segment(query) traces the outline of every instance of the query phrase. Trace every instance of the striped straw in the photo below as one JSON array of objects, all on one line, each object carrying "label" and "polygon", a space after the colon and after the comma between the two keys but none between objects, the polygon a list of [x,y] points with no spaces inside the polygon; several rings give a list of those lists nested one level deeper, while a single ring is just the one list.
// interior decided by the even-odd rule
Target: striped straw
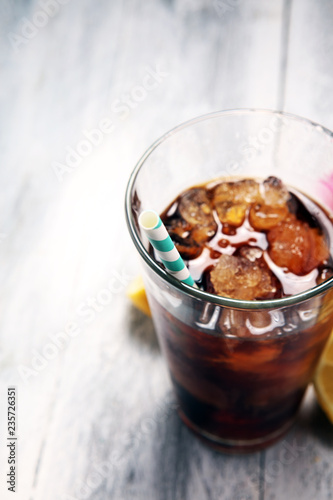
[{"label": "striped straw", "polygon": [[139,217],[139,225],[145,233],[156,252],[158,254],[169,273],[179,280],[189,285],[197,287],[189,272],[188,268],[185,265],[183,260],[170,237],[158,214],[152,210],[144,210]]}]

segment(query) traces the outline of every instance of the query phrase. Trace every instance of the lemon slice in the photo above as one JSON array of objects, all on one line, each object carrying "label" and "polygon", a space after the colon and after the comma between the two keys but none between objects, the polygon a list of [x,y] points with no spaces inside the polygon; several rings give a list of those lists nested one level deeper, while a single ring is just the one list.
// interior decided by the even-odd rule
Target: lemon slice
[{"label": "lemon slice", "polygon": [[314,383],[316,393],[319,403],[333,425],[333,330],[322,354],[315,372]]},{"label": "lemon slice", "polygon": [[127,295],[130,299],[135,307],[142,311],[145,315],[151,316],[151,313],[146,294],[143,281],[142,276],[138,276],[131,282],[127,289]]}]

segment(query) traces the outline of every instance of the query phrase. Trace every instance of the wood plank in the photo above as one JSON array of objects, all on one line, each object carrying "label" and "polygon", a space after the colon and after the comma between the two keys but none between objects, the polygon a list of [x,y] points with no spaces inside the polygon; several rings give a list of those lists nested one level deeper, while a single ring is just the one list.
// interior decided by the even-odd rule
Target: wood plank
[{"label": "wood plank", "polygon": [[265,486],[265,498],[270,500],[284,498],[301,498],[306,500],[317,499],[329,499],[332,492],[332,460],[333,430],[331,425],[316,403],[312,389],[309,389],[301,414],[295,426],[284,439],[266,452],[264,472]]},{"label": "wood plank", "polygon": [[[287,466],[271,481],[273,462],[279,458],[284,441],[268,452],[244,457],[226,457],[204,447],[179,421],[164,360],[159,353],[152,323],[130,308],[124,294],[126,282],[140,268],[124,224],[123,195],[128,176],[139,156],[154,139],[177,123],[204,112],[240,106],[277,107],[280,100],[283,69],[283,24],[287,13],[283,2],[240,1],[222,13],[210,0],[94,2],[70,0],[16,55],[8,45],[0,47],[0,59],[4,62],[1,81],[1,100],[5,113],[0,116],[3,182],[0,186],[0,232],[7,236],[0,244],[2,288],[0,292],[1,362],[0,398],[3,402],[7,383],[17,383],[20,403],[19,496],[36,500],[76,498],[154,499],[258,499],[283,498],[284,494],[319,492],[318,500],[328,498],[331,473],[328,463],[330,446],[316,435],[320,421],[314,419],[295,428],[295,436],[312,449],[310,459],[305,454],[295,461],[296,479]],[[104,117],[115,123],[114,128],[60,183],[51,168],[55,161],[65,163],[68,148],[76,149],[87,131],[97,128]],[[17,365],[31,366],[33,348],[41,354],[53,336],[74,321],[80,326],[80,332],[72,338],[62,336],[64,346],[26,386],[17,372]],[[23,17],[32,18],[40,3],[19,2],[10,7],[1,30],[18,30]],[[287,60],[285,99],[297,108],[296,75],[291,75],[299,49],[292,48]],[[109,305],[100,305],[90,322],[76,312],[91,299],[98,298],[114,279]],[[293,5],[290,38],[295,48],[296,26],[307,15],[298,1],[297,21]],[[138,99],[144,79],[158,67],[157,86]],[[311,57],[313,74],[323,72],[322,96],[328,97],[324,68]],[[6,467],[4,449],[0,449],[1,470]],[[323,21],[319,16],[314,30],[320,31]],[[294,434],[290,433],[285,442],[293,444]],[[116,107],[127,102],[125,114]],[[7,493],[0,483],[1,499]]]},{"label": "wood plank", "polygon": [[[330,90],[333,80],[332,56],[333,44],[332,26],[333,12],[331,1],[324,1],[319,3],[309,0],[302,1],[294,0],[290,3],[290,19],[286,59],[285,80],[282,86],[284,97],[282,107],[286,111],[301,115],[329,127],[333,126],[330,106],[332,99]],[[310,390],[297,425],[289,435],[280,443],[266,452],[265,469],[265,498],[274,500],[280,498],[325,499],[331,497],[333,467],[331,458],[332,454],[332,428],[316,404],[311,390]]]},{"label": "wood plank", "polygon": [[291,11],[291,19],[288,56],[285,89],[285,96],[284,109],[316,121],[329,128],[333,128],[333,119],[331,111],[333,100],[331,89],[333,78],[333,34],[332,30],[333,14],[333,5],[329,0],[325,0],[321,2],[293,0]]},{"label": "wood plank", "polygon": [[[259,456],[229,460],[205,449],[191,437],[174,415],[171,428],[158,420],[155,432],[147,435],[147,441],[135,447],[137,434],[145,430],[156,404],[147,397],[146,392],[153,392],[150,386],[152,377],[162,403],[170,388],[168,378],[161,382],[159,372],[152,369],[152,361],[142,363],[142,355],[126,343],[121,345],[122,356],[119,361],[120,387],[131,387],[131,393],[124,389],[119,403],[124,417],[105,416],[104,400],[96,399],[99,410],[86,414],[92,430],[78,421],[76,431],[64,422],[63,408],[70,408],[69,415],[76,415],[76,401],[70,402],[73,389],[63,398],[61,415],[54,420],[56,428],[45,448],[35,498],[43,498],[49,489],[50,471],[61,480],[55,485],[53,495],[80,495],[79,487],[87,486],[86,478],[93,477],[101,456],[112,463],[112,453],[123,455],[123,448],[136,450],[132,456],[126,455],[116,474],[109,475],[106,483],[95,488],[90,486],[90,497],[99,497],[101,488],[110,498],[186,498],[232,497],[234,490],[255,499],[259,496]],[[122,31],[123,49],[115,65],[122,77],[121,82],[114,76],[106,106],[108,113],[115,99],[130,93],[133,87],[144,78],[147,64],[155,67],[155,48],[151,41],[156,38],[166,53],[162,49],[158,59],[170,74],[154,92],[149,93],[145,101],[132,110],[128,118],[118,124],[113,138],[68,180],[66,204],[88,185],[96,203],[100,190],[100,179],[109,173],[106,158],[115,165],[120,158],[126,158],[125,168],[131,168],[140,152],[139,148],[150,141],[157,130],[163,131],[172,125],[171,121],[187,118],[188,108],[194,114],[209,110],[209,92],[204,97],[204,88],[210,89],[210,79],[203,79],[202,74],[211,75],[213,62],[207,57],[211,44],[218,51],[227,51],[230,57],[230,48],[220,43],[219,36],[221,21],[214,12],[210,13],[209,26],[212,30],[212,38],[202,51],[198,52],[199,42],[206,36],[205,25],[199,23],[201,13],[180,13],[181,20],[161,5],[157,9],[151,2],[141,14],[141,5],[135,3],[127,13],[128,17]],[[116,221],[111,215],[117,207],[103,195],[103,207],[107,216],[98,211],[99,228],[89,227],[95,236],[84,256],[85,268],[81,268],[76,297],[83,288],[89,295],[93,278],[98,275],[101,283],[107,267],[107,253],[96,266],[96,253],[105,242],[101,232],[108,225],[117,228]],[[63,475],[63,464],[54,463],[54,456],[59,456],[68,439],[65,429],[72,434],[72,454],[79,448],[84,435],[83,450],[92,449],[95,457],[81,456],[74,470],[74,476],[80,478],[73,484],[73,472]],[[113,179],[120,185],[127,180],[123,172],[117,175],[113,170]],[[98,382],[100,376],[93,370],[89,377],[95,386],[106,385]],[[107,245],[114,257],[117,252],[112,246],[117,239],[120,249],[122,239],[118,236]],[[185,456],[180,468],[173,465],[179,455],[182,449]],[[169,440],[175,444],[166,448],[166,456],[170,458],[171,467],[167,467],[164,456],[165,447]],[[223,61],[230,78],[230,60],[233,67],[233,57]],[[84,344],[80,358],[85,364],[88,346]],[[104,421],[104,429],[96,431],[96,418]],[[200,28],[193,41],[191,21]],[[199,447],[196,462],[192,464],[193,448]],[[127,352],[131,353],[131,368],[127,368]],[[171,35],[174,29],[180,31],[175,42]],[[131,376],[127,383],[123,373],[126,368]],[[126,331],[119,319],[119,330],[123,336]],[[198,471],[204,470],[207,479],[203,480]],[[159,117],[154,117],[153,109],[160,109]],[[191,69],[201,75],[199,80],[191,73]],[[102,450],[95,452],[97,438]],[[131,151],[127,153],[129,136],[131,139]],[[139,362],[140,370],[134,374],[133,370]],[[79,374],[72,384],[76,385],[81,378]],[[114,192],[114,202],[119,203],[119,197]],[[147,113],[152,121],[146,127]],[[107,376],[111,382],[115,378],[110,372]],[[84,199],[77,212],[84,210]],[[125,303],[117,306],[124,313]],[[276,91],[272,91],[271,100],[276,99]],[[185,66],[181,61],[189,59],[191,61]],[[103,433],[105,441],[99,438],[99,432]],[[266,36],[266,27],[262,31],[262,37]],[[224,475],[220,473],[223,461]],[[247,25],[246,15],[242,24]],[[236,45],[235,58],[239,49]],[[240,475],[234,474],[235,467]],[[219,53],[221,66],[223,58]],[[142,393],[146,399],[142,403]],[[161,481],[165,488],[161,491]],[[86,241],[86,234],[81,237]]]}]

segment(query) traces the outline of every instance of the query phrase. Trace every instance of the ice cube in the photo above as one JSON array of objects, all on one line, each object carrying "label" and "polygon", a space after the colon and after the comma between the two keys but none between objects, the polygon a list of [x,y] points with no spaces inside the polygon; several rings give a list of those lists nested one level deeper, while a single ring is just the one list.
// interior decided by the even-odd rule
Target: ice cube
[{"label": "ice cube", "polygon": [[325,262],[329,255],[329,250],[324,237],[317,228],[310,228],[307,223],[299,220],[292,214],[268,232],[267,237],[269,244],[268,252],[270,257],[274,263],[281,267],[285,267],[291,272],[297,275],[304,275],[309,273],[319,265]]},{"label": "ice cube", "polygon": [[263,183],[263,189],[262,191],[263,201],[265,205],[276,207],[279,206],[286,206],[286,204],[290,198],[290,194],[287,189],[284,185],[281,180],[273,176],[269,176]]},{"label": "ice cube", "polygon": [[247,208],[247,204],[234,204],[231,202],[223,202],[215,206],[219,218],[222,223],[237,227],[241,226],[243,224],[245,217]]},{"label": "ice cube", "polygon": [[180,197],[178,210],[183,219],[191,225],[191,235],[194,240],[199,243],[207,241],[215,235],[217,229],[217,225],[214,219],[212,207],[209,199],[204,188],[194,188],[187,191]]},{"label": "ice cube", "polygon": [[289,213],[288,205],[287,203],[290,198],[290,194],[280,179],[270,176],[263,183],[261,187],[261,198],[258,203],[254,203],[251,207],[249,215],[249,221],[252,227],[258,231],[262,230],[266,231],[272,228],[286,218]]},{"label": "ice cube", "polygon": [[258,231],[263,230],[268,230],[274,227],[288,216],[289,212],[287,205],[276,206],[272,206],[258,203],[252,206],[249,213],[249,221],[252,227]]},{"label": "ice cube", "polygon": [[217,185],[214,190],[214,202],[215,206],[222,202],[226,201],[234,203],[253,203],[260,198],[259,186],[258,182],[257,182],[252,179],[245,179],[240,181],[232,182],[223,182]]},{"label": "ice cube", "polygon": [[227,297],[243,300],[250,300],[274,296],[276,292],[276,287],[274,281],[273,275],[267,267],[251,261],[244,257],[236,256],[222,255],[210,274],[210,279],[216,294]]},{"label": "ice cube", "polygon": [[166,227],[170,236],[183,259],[188,260],[193,259],[199,256],[202,251],[202,247],[192,238],[191,233],[192,226],[185,221],[181,219],[173,219],[168,223],[166,220]]},{"label": "ice cube", "polygon": [[255,181],[251,179],[246,179],[235,182],[222,182],[215,187],[214,192],[213,203],[219,218],[222,223],[238,227],[243,224],[248,206],[252,203],[260,199],[259,184]]}]

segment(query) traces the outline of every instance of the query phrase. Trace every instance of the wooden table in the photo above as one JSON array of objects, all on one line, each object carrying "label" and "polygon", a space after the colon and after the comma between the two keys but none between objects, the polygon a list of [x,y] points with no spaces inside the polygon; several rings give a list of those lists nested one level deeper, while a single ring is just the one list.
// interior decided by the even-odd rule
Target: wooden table
[{"label": "wooden table", "polygon": [[[246,456],[225,456],[204,447],[179,421],[164,360],[161,356],[151,321],[130,306],[124,292],[132,276],[139,272],[139,260],[124,223],[123,204],[125,185],[137,160],[151,142],[173,126],[196,115],[220,109],[246,107],[274,108],[300,114],[333,129],[333,3],[329,0],[112,0],[16,0],[2,0],[0,7],[1,44],[0,117],[1,196],[0,201],[1,304],[0,325],[0,497],[33,500],[205,500],[282,500],[286,499],[321,500],[333,498],[333,430],[310,393],[297,423],[284,439],[266,451]],[[17,391],[17,494],[7,491],[7,387],[14,385]]]}]

